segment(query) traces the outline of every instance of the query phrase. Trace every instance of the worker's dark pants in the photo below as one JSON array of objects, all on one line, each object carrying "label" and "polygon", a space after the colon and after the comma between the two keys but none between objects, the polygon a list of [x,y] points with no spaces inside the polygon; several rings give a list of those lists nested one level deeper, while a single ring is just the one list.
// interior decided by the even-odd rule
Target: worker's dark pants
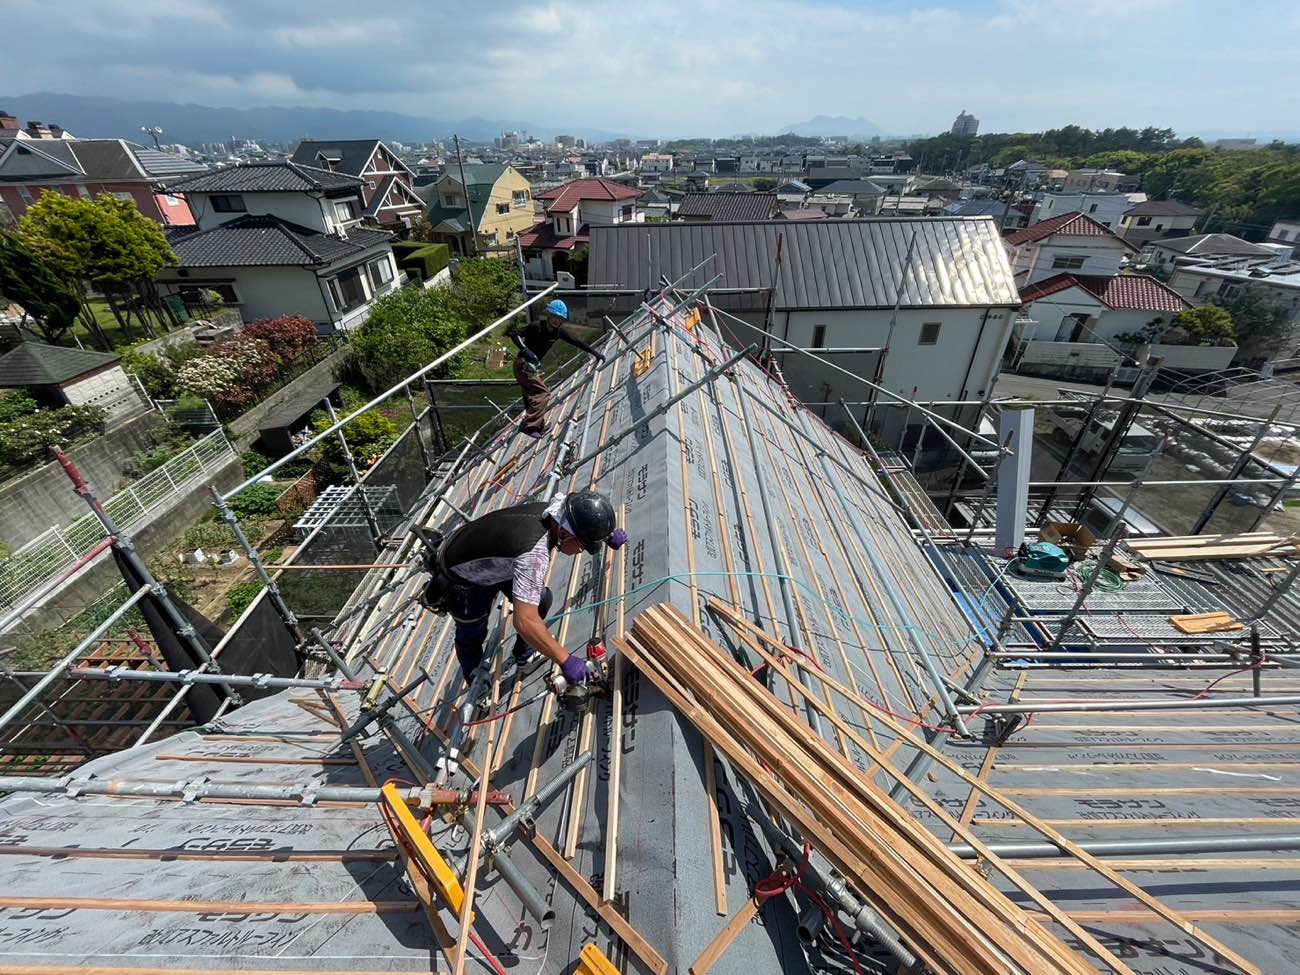
[{"label": "worker's dark pants", "polygon": [[[496,585],[483,586],[455,583],[451,584],[447,603],[455,623],[455,650],[466,682],[481,661],[488,630],[488,620],[498,593],[513,602],[512,581],[506,581]],[[543,589],[538,606],[539,615],[545,618],[552,604],[552,593],[548,587]],[[521,637],[517,637],[512,651],[516,661],[526,658],[531,650]]]},{"label": "worker's dark pants", "polygon": [[529,373],[522,358],[516,355],[513,366],[514,376],[520,387],[526,410],[522,427],[540,431],[545,429],[549,398],[549,391],[542,372]]}]

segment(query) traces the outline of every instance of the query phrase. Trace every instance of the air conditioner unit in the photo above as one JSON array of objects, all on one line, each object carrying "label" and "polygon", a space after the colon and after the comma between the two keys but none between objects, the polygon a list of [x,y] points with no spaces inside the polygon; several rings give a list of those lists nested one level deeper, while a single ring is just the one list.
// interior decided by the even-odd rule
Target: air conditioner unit
[{"label": "air conditioner unit", "polygon": [[576,282],[572,273],[564,271],[558,271],[556,274],[556,280],[561,289],[576,289]]}]

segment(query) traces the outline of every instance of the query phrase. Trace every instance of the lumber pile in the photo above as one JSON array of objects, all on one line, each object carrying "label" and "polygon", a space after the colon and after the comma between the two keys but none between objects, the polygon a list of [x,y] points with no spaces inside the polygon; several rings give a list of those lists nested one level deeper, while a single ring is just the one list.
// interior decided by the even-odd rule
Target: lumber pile
[{"label": "lumber pile", "polygon": [[934,972],[949,975],[1092,973],[1097,970],[940,842],[870,779],[813,732],[792,711],[670,605],[649,608],[636,619],[630,635],[614,644],[769,802],[782,818],[831,864],[860,898],[871,905],[899,934],[909,949]]},{"label": "lumber pile", "polygon": [[1258,557],[1293,557],[1300,553],[1300,540],[1296,536],[1284,537],[1269,532],[1161,537],[1125,540],[1129,550],[1149,560],[1169,562]]}]

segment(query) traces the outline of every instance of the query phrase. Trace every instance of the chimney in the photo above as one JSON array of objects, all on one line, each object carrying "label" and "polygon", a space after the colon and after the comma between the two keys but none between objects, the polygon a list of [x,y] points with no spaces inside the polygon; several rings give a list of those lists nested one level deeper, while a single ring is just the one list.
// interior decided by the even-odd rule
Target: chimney
[{"label": "chimney", "polygon": [[59,124],[51,123],[48,128],[52,138],[57,139],[62,139],[64,135],[64,130]]},{"label": "chimney", "polygon": [[17,118],[0,109],[0,131],[9,132],[16,132],[19,128],[19,124]]}]

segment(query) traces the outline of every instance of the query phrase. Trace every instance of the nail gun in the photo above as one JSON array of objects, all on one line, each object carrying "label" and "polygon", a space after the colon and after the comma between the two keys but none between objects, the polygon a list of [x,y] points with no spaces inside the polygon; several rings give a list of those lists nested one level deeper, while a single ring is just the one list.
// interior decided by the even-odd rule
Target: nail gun
[{"label": "nail gun", "polygon": [[586,656],[590,675],[585,683],[573,685],[568,682],[561,673],[547,676],[545,682],[548,690],[556,695],[563,710],[573,713],[584,713],[591,708],[594,698],[607,698],[610,692],[609,681],[610,672],[608,651],[602,642],[592,641],[586,646]]}]

